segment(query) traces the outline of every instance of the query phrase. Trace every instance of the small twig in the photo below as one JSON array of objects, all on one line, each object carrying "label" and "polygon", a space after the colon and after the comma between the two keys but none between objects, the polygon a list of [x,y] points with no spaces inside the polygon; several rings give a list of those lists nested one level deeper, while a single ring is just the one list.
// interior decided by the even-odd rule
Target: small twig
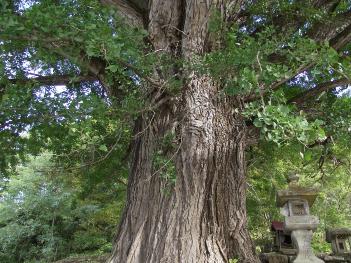
[{"label": "small twig", "polygon": [[162,28],[169,27],[174,29],[186,36],[188,36],[185,32],[178,28],[170,24],[165,24],[167,25],[163,25]]},{"label": "small twig", "polygon": [[[258,84],[258,88],[261,101],[262,104],[265,109],[264,93],[264,85],[262,84]],[[260,71],[262,75],[263,70],[260,62],[259,55],[260,51],[258,51],[256,57],[260,70]]]},{"label": "small twig", "polygon": [[137,75],[144,79],[152,85],[156,87],[158,87],[162,84],[161,83],[149,77],[144,73],[136,67],[131,64],[120,59],[117,59],[117,63],[121,65],[126,67],[131,70]]},{"label": "small twig", "polygon": [[151,125],[156,114],[155,111],[152,111],[153,114],[151,119],[148,124],[144,129],[133,136],[134,140],[135,139],[141,136]]},{"label": "small twig", "polygon": [[258,51],[256,57],[260,70],[261,74],[263,71],[259,58],[259,55],[260,51]]}]

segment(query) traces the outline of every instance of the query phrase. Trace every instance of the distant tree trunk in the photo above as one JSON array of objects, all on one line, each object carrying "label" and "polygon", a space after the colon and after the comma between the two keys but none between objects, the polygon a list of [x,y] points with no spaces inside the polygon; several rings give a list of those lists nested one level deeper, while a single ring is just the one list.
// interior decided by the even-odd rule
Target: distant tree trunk
[{"label": "distant tree trunk", "polygon": [[[149,114],[139,119],[136,126],[131,172],[129,180],[126,206],[116,238],[112,256],[108,262],[138,263],[177,262],[181,263],[194,262],[227,262],[232,258],[238,258],[242,262],[259,262],[247,230],[247,222],[245,196],[246,185],[245,174],[245,158],[246,130],[244,121],[233,110],[241,105],[239,100],[219,95],[220,87],[210,77],[185,70],[182,73],[186,80],[180,94],[164,105],[154,114]],[[155,50],[163,49],[173,56],[180,56],[188,61],[210,49],[208,26],[210,11],[214,6],[226,13],[225,7],[231,4],[231,14],[240,7],[240,1],[210,1],[154,0],[151,5],[149,29],[150,37]],[[175,147],[169,152],[164,152],[170,163],[174,162],[176,178],[175,185],[162,177],[162,167],[155,167],[154,159],[159,150],[162,139],[168,133],[174,134]]]}]

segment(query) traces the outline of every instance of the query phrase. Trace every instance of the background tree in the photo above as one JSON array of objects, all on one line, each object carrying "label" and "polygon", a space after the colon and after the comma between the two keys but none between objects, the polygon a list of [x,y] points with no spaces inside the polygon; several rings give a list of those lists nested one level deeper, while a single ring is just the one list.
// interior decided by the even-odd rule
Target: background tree
[{"label": "background tree", "polygon": [[94,184],[94,190],[87,195],[86,189],[90,184],[86,182],[86,178],[75,171],[64,172],[50,162],[51,154],[43,153],[38,157],[29,159],[26,165],[20,165],[16,168],[17,174],[12,174],[8,180],[2,182],[0,209],[0,256],[1,262],[52,262],[61,258],[76,254],[98,254],[110,252],[113,229],[117,223],[123,206],[124,195],[119,186],[115,184],[110,185],[104,182]]},{"label": "background tree", "polygon": [[[348,85],[350,73],[349,53],[351,34],[350,1],[186,1],[182,0],[152,1],[49,1],[6,1],[2,3],[1,29],[2,113],[1,127],[4,148],[3,167],[11,162],[15,153],[24,152],[30,143],[34,142],[58,152],[71,150],[73,144],[65,145],[67,131],[72,123],[79,123],[84,117],[76,113],[90,113],[96,106],[84,107],[84,98],[89,94],[95,94],[102,107],[114,109],[112,117],[121,128],[133,126],[133,135],[124,134],[123,141],[131,140],[130,153],[130,168],[126,206],[116,238],[110,262],[196,262],[226,262],[231,258],[237,258],[244,262],[258,262],[247,229],[246,201],[245,149],[256,140],[259,127],[263,137],[278,144],[294,139],[304,144],[325,141],[328,137],[322,127],[326,123],[318,116],[321,108],[317,106],[322,95],[337,87]],[[67,85],[66,89],[55,96],[50,95],[49,86]],[[115,148],[102,145],[97,151],[110,153]],[[28,129],[32,135],[27,140],[18,135]],[[47,133],[51,128],[50,134],[57,133],[57,140],[48,139]],[[41,108],[50,115],[40,115]]]}]

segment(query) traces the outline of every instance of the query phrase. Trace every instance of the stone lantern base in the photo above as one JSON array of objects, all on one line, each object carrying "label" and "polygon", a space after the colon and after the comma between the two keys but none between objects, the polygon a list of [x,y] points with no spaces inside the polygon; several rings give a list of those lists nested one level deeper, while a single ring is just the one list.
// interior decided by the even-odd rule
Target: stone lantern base
[{"label": "stone lantern base", "polygon": [[315,256],[311,247],[312,235],[313,235],[312,230],[293,230],[292,233],[292,239],[298,249],[298,254],[296,258],[293,262],[294,263],[324,263],[324,261],[320,259]]}]

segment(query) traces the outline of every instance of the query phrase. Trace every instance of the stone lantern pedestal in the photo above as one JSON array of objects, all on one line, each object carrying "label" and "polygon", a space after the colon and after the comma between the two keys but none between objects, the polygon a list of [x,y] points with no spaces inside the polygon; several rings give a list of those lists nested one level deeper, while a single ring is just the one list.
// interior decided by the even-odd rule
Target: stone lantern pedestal
[{"label": "stone lantern pedestal", "polygon": [[323,261],[315,256],[312,249],[311,244],[313,232],[317,228],[319,221],[317,217],[310,215],[309,209],[313,204],[318,194],[314,189],[301,187],[297,184],[298,180],[298,175],[291,175],[289,178],[289,188],[286,190],[281,190],[277,192],[277,206],[281,208],[281,214],[285,217],[284,224],[284,230],[291,233],[292,240],[297,250],[297,256],[293,263],[322,263]]}]

